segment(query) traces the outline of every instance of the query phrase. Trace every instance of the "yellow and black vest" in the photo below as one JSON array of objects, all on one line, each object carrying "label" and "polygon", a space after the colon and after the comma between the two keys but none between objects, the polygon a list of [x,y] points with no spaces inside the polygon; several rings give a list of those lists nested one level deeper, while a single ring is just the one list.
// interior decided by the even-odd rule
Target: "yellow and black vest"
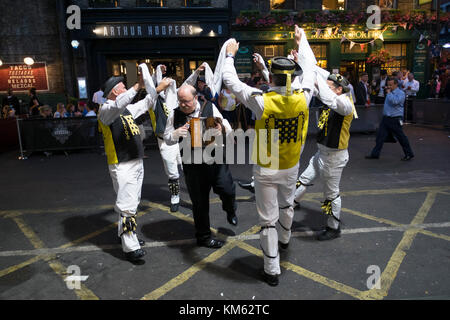
[{"label": "yellow and black vest", "polygon": [[344,117],[327,106],[323,105],[320,109],[320,115],[319,119],[318,124],[319,131],[317,135],[317,142],[327,147],[337,149],[347,149],[350,136],[349,130],[353,119],[353,113]]},{"label": "yellow and black vest", "polygon": [[143,158],[144,152],[139,128],[128,109],[125,110],[112,124],[108,126],[104,124],[99,120],[99,126],[101,131],[102,131],[104,143],[108,164],[115,164],[135,159]]},{"label": "yellow and black vest", "polygon": [[161,96],[158,96],[155,106],[155,110],[149,109],[148,111],[148,115],[149,113],[152,125],[152,127],[154,132],[157,137],[162,138],[162,137],[164,133],[168,117],[170,112],[164,100]]},{"label": "yellow and black vest", "polygon": [[[272,91],[267,93],[263,94],[264,104],[264,111],[261,119],[255,121],[256,138],[254,142],[253,151],[253,161],[263,167],[274,169],[288,169],[294,167],[298,162],[300,158],[301,147],[305,142],[308,126],[308,120],[309,114],[305,96],[302,92],[295,91],[292,95],[285,96]],[[271,131],[278,128],[278,156],[271,154],[272,147],[271,146]],[[275,161],[266,161],[267,159],[261,159],[261,156],[265,158],[266,154],[270,158],[273,156],[277,158]]]}]

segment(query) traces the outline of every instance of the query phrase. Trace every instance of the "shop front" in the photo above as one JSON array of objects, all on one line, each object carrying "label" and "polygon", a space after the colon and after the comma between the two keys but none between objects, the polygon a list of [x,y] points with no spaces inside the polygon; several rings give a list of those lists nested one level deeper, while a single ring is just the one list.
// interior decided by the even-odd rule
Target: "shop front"
[{"label": "shop front", "polygon": [[[329,28],[315,29],[308,25],[302,25],[319,66],[333,73],[348,73],[352,83],[357,83],[362,72],[368,72],[370,80],[378,78],[382,68],[390,74],[395,71],[411,71],[415,73],[415,77],[419,82],[424,83],[426,78],[426,61],[427,50],[423,43],[418,43],[418,36],[410,30],[385,28],[381,30],[364,30],[360,25],[338,28]],[[267,60],[275,56],[287,56],[292,48],[296,48],[294,40],[294,28],[281,27],[277,29],[263,30],[243,30],[235,27],[232,31],[232,36],[240,42],[240,46],[245,48],[245,54],[239,54],[237,58],[237,68],[242,77],[246,77],[252,70],[250,58],[253,52],[258,52]],[[368,60],[369,56],[383,49],[389,53],[390,59],[382,63],[371,64]]]},{"label": "shop front", "polygon": [[128,88],[138,80],[138,65],[146,62],[150,69],[154,69],[159,64],[165,64],[167,68],[167,76],[174,78],[178,86],[205,60],[214,70],[216,58],[224,41],[229,37],[229,19],[227,10],[208,10],[208,15],[200,9],[191,11],[191,16],[184,14],[182,22],[176,9],[160,11],[143,11],[126,12],[122,9],[119,14],[109,13],[104,17],[99,17],[99,12],[92,16],[86,15],[81,30],[72,32],[71,38],[81,43],[75,55],[75,66],[77,79],[86,79],[87,90],[91,96],[104,82],[110,76],[124,76]]}]

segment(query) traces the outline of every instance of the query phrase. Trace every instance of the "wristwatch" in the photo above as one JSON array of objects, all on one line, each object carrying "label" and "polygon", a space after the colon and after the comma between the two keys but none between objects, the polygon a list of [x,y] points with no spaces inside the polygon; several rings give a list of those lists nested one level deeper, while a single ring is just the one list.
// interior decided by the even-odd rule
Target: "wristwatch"
[{"label": "wristwatch", "polygon": [[234,55],[232,53],[228,53],[227,52],[226,57],[230,57],[234,59]]}]

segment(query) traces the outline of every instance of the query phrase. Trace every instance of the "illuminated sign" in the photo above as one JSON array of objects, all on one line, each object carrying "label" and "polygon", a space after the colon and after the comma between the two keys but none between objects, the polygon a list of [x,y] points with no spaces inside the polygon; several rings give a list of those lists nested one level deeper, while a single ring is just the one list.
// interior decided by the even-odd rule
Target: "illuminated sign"
[{"label": "illuminated sign", "polygon": [[32,65],[27,65],[23,63],[4,63],[0,68],[0,92],[6,92],[11,87],[14,91],[25,92],[32,87],[36,88],[39,91],[48,91],[49,89],[47,71],[47,67],[45,62],[37,62]]},{"label": "illuminated sign", "polygon": [[87,25],[83,26],[82,30],[73,32],[74,37],[85,38],[172,38],[195,37],[223,37],[227,36],[228,32],[227,24],[223,23],[159,23],[161,24],[145,23],[140,24],[132,23],[109,23],[111,24],[93,25]]}]

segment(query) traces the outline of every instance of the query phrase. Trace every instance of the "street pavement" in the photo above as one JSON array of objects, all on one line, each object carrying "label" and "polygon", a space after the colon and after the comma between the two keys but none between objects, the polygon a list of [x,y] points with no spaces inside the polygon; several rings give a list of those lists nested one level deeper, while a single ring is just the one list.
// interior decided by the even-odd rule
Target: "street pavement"
[{"label": "street pavement", "polygon": [[[321,182],[316,182],[309,190],[300,208],[295,210],[292,239],[288,250],[280,255],[282,271],[278,287],[272,287],[261,281],[259,274],[263,264],[259,241],[259,226],[253,194],[237,187],[239,225],[235,227],[228,224],[217,195],[211,191],[210,217],[213,231],[228,244],[218,250],[196,247],[190,199],[182,176],[181,181],[182,203],[178,213],[169,212],[169,192],[159,151],[154,147],[146,149],[145,172],[138,222],[138,236],[146,241],[144,264],[132,264],[125,259],[117,238],[117,215],[112,211],[115,197],[104,154],[97,152],[79,151],[66,154],[56,152],[48,157],[43,154],[33,154],[26,160],[18,160],[18,150],[0,154],[0,234],[0,300],[74,300],[83,299],[146,300],[276,300],[335,300],[450,299],[450,205],[450,133],[439,128],[405,124],[405,130],[416,157],[408,162],[399,161],[403,155],[399,144],[385,144],[379,160],[364,160],[375,144],[375,134],[352,134],[349,148],[350,160],[343,173],[341,184],[343,232],[340,238],[322,243],[314,238],[324,228],[326,219],[320,208],[323,199]],[[234,180],[250,181],[252,165],[230,165]],[[305,169],[311,156],[317,151],[313,136],[309,136],[301,161],[301,172]],[[86,276],[79,283],[65,279],[71,275]]]}]

